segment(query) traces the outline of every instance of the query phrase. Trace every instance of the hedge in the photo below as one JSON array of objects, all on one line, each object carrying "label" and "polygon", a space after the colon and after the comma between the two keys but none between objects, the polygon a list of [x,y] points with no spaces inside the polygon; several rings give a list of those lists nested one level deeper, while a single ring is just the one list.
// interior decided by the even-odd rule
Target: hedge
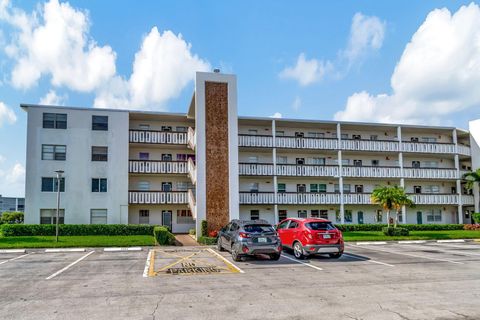
[{"label": "hedge", "polygon": [[[410,231],[428,231],[451,230],[464,230],[464,224],[398,224],[398,227],[404,228]],[[384,228],[388,226],[385,224],[338,224],[335,226],[343,232],[362,231],[383,231],[383,227]]]},{"label": "hedge", "polygon": [[201,223],[201,235],[199,236],[205,237],[207,236],[208,230],[208,224],[206,220],[202,220]]},{"label": "hedge", "polygon": [[215,237],[210,237],[202,236],[197,239],[197,241],[198,243],[204,245],[215,245],[217,242],[217,238]]},{"label": "hedge", "polygon": [[[59,224],[59,235],[64,236],[71,236],[104,235],[111,236],[146,235],[153,235],[154,225],[135,225],[113,224],[84,225],[82,224]],[[11,236],[51,236],[55,235],[55,225],[51,224],[40,224],[36,225],[20,224],[4,224],[0,226],[0,235],[8,237]]]},{"label": "hedge", "polygon": [[405,228],[401,227],[393,228],[395,227],[386,227],[384,228],[383,229],[383,233],[387,236],[408,236],[409,234],[409,230]]},{"label": "hedge", "polygon": [[163,226],[156,226],[155,228],[154,226],[153,234],[156,240],[157,244],[162,245],[174,245],[175,243],[175,236],[171,233],[167,227]]}]

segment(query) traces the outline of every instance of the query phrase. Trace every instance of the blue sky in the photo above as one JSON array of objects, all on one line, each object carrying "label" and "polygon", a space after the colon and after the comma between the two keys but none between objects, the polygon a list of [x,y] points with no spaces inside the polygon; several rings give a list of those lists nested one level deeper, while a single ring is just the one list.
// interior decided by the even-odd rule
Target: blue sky
[{"label": "blue sky", "polygon": [[238,76],[239,115],[276,116],[311,119],[423,123],[449,125],[468,128],[468,120],[480,118],[478,81],[480,72],[480,9],[476,4],[465,1],[306,1],[294,4],[284,1],[109,1],[16,1],[0,0],[0,99],[0,195],[23,196],[26,130],[26,115],[19,107],[19,103],[48,103],[76,106],[163,110],[185,112],[192,94],[194,70],[210,70],[215,67]]}]

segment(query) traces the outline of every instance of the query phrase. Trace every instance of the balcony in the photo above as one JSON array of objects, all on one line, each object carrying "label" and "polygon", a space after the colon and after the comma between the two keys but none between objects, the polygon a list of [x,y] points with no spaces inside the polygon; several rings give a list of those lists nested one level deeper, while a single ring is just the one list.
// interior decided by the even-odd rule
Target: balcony
[{"label": "balcony", "polygon": [[238,143],[239,147],[252,147],[269,148],[273,147],[273,138],[272,136],[262,135],[252,135],[240,134]]},{"label": "balcony", "polygon": [[197,177],[196,165],[192,159],[193,158],[189,158],[187,162],[187,167],[188,175],[193,185],[196,185]]},{"label": "balcony", "polygon": [[276,174],[279,176],[297,176],[308,177],[306,176],[313,177],[331,177],[338,176],[338,166],[334,165],[308,165],[286,164],[276,164]]},{"label": "balcony", "polygon": [[273,204],[275,203],[274,194],[273,192],[240,192],[239,197],[239,203],[242,204]]},{"label": "balcony", "polygon": [[436,193],[438,194],[409,194],[410,199],[412,199],[416,205],[457,205],[458,203],[458,195],[456,194],[440,194]]},{"label": "balcony", "polygon": [[290,193],[287,192],[283,193],[277,193],[277,204],[289,205],[290,204],[340,204],[340,193]]},{"label": "balcony", "polygon": [[399,167],[391,167],[369,166],[371,167],[365,166],[347,166],[343,165],[342,168],[342,176],[347,177],[363,177],[386,178],[401,178],[401,171]]},{"label": "balcony", "polygon": [[334,138],[314,138],[296,137],[292,137],[280,136],[275,138],[277,148],[283,148],[306,149],[334,150],[338,148],[338,140]]},{"label": "balcony", "polygon": [[474,201],[475,203],[474,196],[472,195],[463,195],[461,196],[462,198],[462,205],[465,205],[474,206]]},{"label": "balcony", "polygon": [[471,150],[470,146],[459,144],[457,146],[457,153],[461,155],[470,156],[471,156]]},{"label": "balcony", "polygon": [[162,191],[147,191],[129,190],[129,204],[188,204],[188,196],[186,191],[168,191],[170,192]]},{"label": "balcony", "polygon": [[344,150],[375,151],[398,152],[399,148],[399,144],[398,141],[384,140],[372,140],[350,139],[341,140],[341,149]]},{"label": "balcony", "polygon": [[144,174],[187,174],[187,161],[167,161],[145,160],[129,160],[129,173]]},{"label": "balcony", "polygon": [[457,179],[457,170],[452,168],[419,168],[407,167],[403,169],[405,179],[406,178],[410,178],[415,179],[415,178],[422,179],[426,178],[429,179]]},{"label": "balcony", "polygon": [[401,151],[406,152],[426,153],[447,154],[455,154],[456,150],[455,149],[455,144],[448,143],[428,142],[419,142],[403,141]]},{"label": "balcony", "polygon": [[194,189],[189,189],[188,192],[188,204],[189,208],[192,213],[193,220],[194,219],[196,219],[196,190]]},{"label": "balcony", "polygon": [[193,150],[195,150],[196,146],[196,132],[193,128],[189,127],[188,129],[187,138],[187,143],[189,148]]},{"label": "balcony", "polygon": [[175,132],[165,131],[143,130],[129,130],[129,142],[132,143],[158,144],[187,145],[187,132]]},{"label": "balcony", "polygon": [[242,175],[263,176],[272,176],[273,174],[273,164],[265,163],[239,163],[239,174]]}]

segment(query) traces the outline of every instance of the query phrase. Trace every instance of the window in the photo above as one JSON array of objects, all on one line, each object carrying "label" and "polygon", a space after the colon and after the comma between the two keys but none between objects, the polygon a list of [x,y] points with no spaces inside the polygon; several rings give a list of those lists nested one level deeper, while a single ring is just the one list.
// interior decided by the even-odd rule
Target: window
[{"label": "window", "polygon": [[442,214],[441,209],[430,209],[432,210],[427,210],[427,221],[430,222],[441,222],[442,220]]},{"label": "window", "polygon": [[325,193],[327,192],[327,185],[325,184],[318,184],[318,192]]},{"label": "window", "polygon": [[187,161],[187,154],[176,154],[176,161]]},{"label": "window", "polygon": [[91,224],[107,224],[107,209],[91,209]]},{"label": "window", "polygon": [[352,211],[350,210],[345,210],[344,213],[344,218],[345,222],[352,222]]},{"label": "window", "polygon": [[275,135],[281,137],[285,136],[285,132],[283,131],[277,131],[276,130]]},{"label": "window", "polygon": [[181,210],[177,210],[177,223],[180,224],[193,224],[194,222],[192,214],[190,210],[183,209]]},{"label": "window", "polygon": [[248,162],[251,163],[258,163],[258,156],[249,156],[248,158]]},{"label": "window", "polygon": [[259,132],[255,129],[249,129],[248,132],[249,135],[257,135],[258,133]]},{"label": "window", "polygon": [[422,163],[422,167],[429,168],[438,168],[438,162],[436,161],[425,161],[423,162]]},{"label": "window", "polygon": [[299,193],[303,193],[307,192],[306,189],[306,185],[304,184],[297,184],[297,192]]},{"label": "window", "polygon": [[413,142],[418,142],[419,140],[419,138],[417,137],[411,137],[410,141]]},{"label": "window", "polygon": [[378,140],[378,135],[370,135],[370,140],[374,140],[372,141]]},{"label": "window", "polygon": [[363,185],[355,185],[355,192],[358,193],[363,193],[364,187],[363,189]]},{"label": "window", "polygon": [[[42,181],[41,190],[43,192],[56,192],[58,191],[57,186],[58,188],[57,178],[55,177],[42,177]],[[65,178],[61,178],[60,181],[60,192],[65,192]]]},{"label": "window", "polygon": [[279,210],[278,212],[279,222],[285,220],[287,217],[287,210]]},{"label": "window", "polygon": [[[343,193],[350,193],[351,191],[351,185],[349,184],[343,184]],[[336,183],[334,186],[334,191],[338,193],[339,191],[340,193],[339,187],[338,183],[337,185]]]},{"label": "window", "polygon": [[[40,224],[56,224],[56,209],[40,209]],[[59,224],[64,224],[64,213],[65,213],[64,209],[60,209],[59,212]]]},{"label": "window", "polygon": [[[350,163],[350,159],[342,159],[342,161],[341,162],[343,166],[348,166]],[[335,159],[334,162],[336,164],[338,164],[338,159]]]},{"label": "window", "polygon": [[329,220],[328,219],[328,210],[320,210],[320,218],[325,219]]},{"label": "window", "polygon": [[97,116],[93,115],[92,118],[92,130],[104,131],[108,131],[108,116]]},{"label": "window", "polygon": [[322,138],[324,137],[324,133],[318,132],[308,132],[307,137],[312,138]]},{"label": "window", "polygon": [[374,166],[379,166],[379,160],[371,160],[371,165]]},{"label": "window", "polygon": [[336,210],[335,217],[337,223],[340,223],[341,222],[341,218],[340,211],[338,210]]},{"label": "window", "polygon": [[250,186],[250,192],[258,192],[259,188],[259,183],[251,183]]},{"label": "window", "polygon": [[437,185],[427,185],[425,188],[425,192],[428,193],[439,193],[440,191],[440,187]]},{"label": "window", "polygon": [[138,184],[138,190],[141,191],[149,191],[150,189],[150,182],[148,181],[139,181]]},{"label": "window", "polygon": [[307,218],[307,211],[305,210],[298,210],[298,217],[301,218]]},{"label": "window", "polygon": [[150,125],[148,124],[139,124],[139,129],[142,130],[150,130]]},{"label": "window", "polygon": [[341,139],[348,139],[349,137],[349,135],[344,133],[345,134],[341,134]]},{"label": "window", "polygon": [[329,222],[310,222],[305,224],[306,227],[311,230],[335,230],[336,228]]},{"label": "window", "polygon": [[149,153],[147,152],[140,152],[139,155],[139,159],[142,160],[149,160]]},{"label": "window", "polygon": [[277,192],[280,193],[285,193],[286,191],[286,184],[284,183],[278,183],[277,186]]},{"label": "window", "polygon": [[183,126],[176,126],[176,131],[179,132],[185,132],[189,131],[187,129],[187,127]]},{"label": "window", "polygon": [[65,161],[66,159],[66,146],[64,145],[49,145],[43,144],[42,147],[42,160],[56,160]]},{"label": "window", "polygon": [[318,184],[310,184],[310,192],[314,192],[317,193],[318,191]]},{"label": "window", "polygon": [[172,191],[172,183],[170,182],[162,182],[161,187],[163,192],[168,192]]},{"label": "window", "polygon": [[280,164],[287,164],[287,156],[277,156],[277,163]]},{"label": "window", "polygon": [[311,160],[311,164],[318,165],[325,165],[325,158],[312,158]]},{"label": "window", "polygon": [[288,227],[288,229],[293,229],[297,228],[299,224],[297,224],[299,223],[295,221],[291,221]]},{"label": "window", "polygon": [[437,142],[437,138],[435,137],[422,137],[421,140],[422,142],[426,142],[433,143]]},{"label": "window", "polygon": [[[279,213],[279,221],[281,221],[285,219],[286,219],[286,210],[280,210]],[[286,221],[285,221],[278,225],[278,229],[285,229],[290,221],[288,220]],[[280,211],[284,211],[285,213],[285,218],[283,219],[280,218]]]},{"label": "window", "polygon": [[162,161],[172,161],[172,154],[162,154]]},{"label": "window", "polygon": [[107,192],[107,179],[105,178],[92,178],[92,192]]},{"label": "window", "polygon": [[295,132],[295,137],[299,138],[303,138],[304,137],[304,133],[302,132]]},{"label": "window", "polygon": [[94,161],[108,161],[108,147],[94,146],[92,146],[92,155],[91,160]]},{"label": "window", "polygon": [[149,224],[149,210],[139,210],[139,224]]},{"label": "window", "polygon": [[176,190],[179,191],[188,191],[188,182],[176,182]]},{"label": "window", "polygon": [[253,220],[258,220],[259,218],[259,210],[251,210],[250,213],[250,219]]},{"label": "window", "polygon": [[311,217],[314,218],[318,218],[319,216],[319,210],[311,210]]},{"label": "window", "polygon": [[352,135],[352,139],[357,140],[361,140],[361,135]]},{"label": "window", "polygon": [[380,223],[383,221],[383,214],[382,210],[377,210],[376,213],[375,218],[375,222]]},{"label": "window", "polygon": [[67,114],[47,113],[43,113],[43,128],[67,129]]},{"label": "window", "polygon": [[170,126],[161,126],[161,131],[171,132],[172,131],[172,127]]},{"label": "window", "polygon": [[412,161],[412,167],[415,168],[420,168],[420,161]]},{"label": "window", "polygon": [[299,165],[304,165],[305,163],[305,158],[296,158],[296,164]]},{"label": "window", "polygon": [[413,187],[414,191],[415,194],[419,194],[422,193],[422,187],[420,186],[415,186]]},{"label": "window", "polygon": [[362,160],[353,160],[353,165],[358,167],[361,166],[362,166]]}]

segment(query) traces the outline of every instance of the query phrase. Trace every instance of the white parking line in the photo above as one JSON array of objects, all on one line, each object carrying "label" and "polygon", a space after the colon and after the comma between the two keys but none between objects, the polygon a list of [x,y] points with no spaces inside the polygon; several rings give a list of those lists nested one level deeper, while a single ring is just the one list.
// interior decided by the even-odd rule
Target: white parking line
[{"label": "white parking line", "polygon": [[1,251],[0,249],[0,253],[24,253],[27,251],[24,249],[2,249]]},{"label": "white parking line", "polygon": [[94,251],[90,251],[85,255],[75,261],[62,269],[58,271],[46,278],[46,280],[50,280],[51,279],[62,273],[68,269],[81,261],[86,258],[90,255],[96,252]]},{"label": "white parking line", "polygon": [[244,271],[231,262],[229,261],[224,257],[220,254],[218,253],[214,250],[210,248],[207,249],[207,250],[212,253],[216,255],[220,258],[228,265],[229,265],[238,270],[239,273],[244,273]]},{"label": "white parking line", "polygon": [[54,253],[71,252],[84,252],[87,250],[84,248],[61,248],[59,249],[47,249],[46,248],[45,253]]},{"label": "white parking line", "polygon": [[398,244],[422,244],[428,242],[424,240],[408,240],[406,241],[398,241]]},{"label": "white parking line", "polygon": [[378,261],[361,257],[355,256],[345,253],[343,253],[343,255],[349,257],[360,260],[365,261],[367,261],[373,263],[387,266],[392,267],[394,267],[394,265]]},{"label": "white parking line", "polygon": [[25,254],[11,259],[0,262],[0,265],[5,264],[5,263],[19,259],[20,259],[29,255],[33,253],[27,253],[29,254]]},{"label": "white parking line", "polygon": [[385,245],[388,243],[380,241],[376,241],[374,242],[356,242],[356,245]]},{"label": "white parking line", "polygon": [[140,247],[111,247],[107,248],[104,248],[104,252],[112,252],[129,251],[142,251],[142,248]]},{"label": "white parking line", "polygon": [[148,254],[148,255],[145,266],[143,274],[143,277],[148,277],[149,267],[150,269],[151,258],[153,250],[150,250]]},{"label": "white parking line", "polygon": [[368,250],[382,252],[400,255],[402,255],[420,258],[424,259],[431,260],[446,262],[456,264],[464,264],[461,262],[455,261],[447,259],[434,258],[418,255],[411,254],[407,253],[391,251],[376,249],[365,247],[362,246],[363,249],[367,249]]},{"label": "white parking line", "polygon": [[298,263],[312,268],[317,270],[322,271],[323,269],[319,267],[315,266],[314,265],[303,262],[296,259],[291,258],[283,254],[281,256],[290,260]]},{"label": "white parking line", "polygon": [[455,239],[453,240],[437,240],[437,243],[463,243],[466,241],[462,239]]}]

